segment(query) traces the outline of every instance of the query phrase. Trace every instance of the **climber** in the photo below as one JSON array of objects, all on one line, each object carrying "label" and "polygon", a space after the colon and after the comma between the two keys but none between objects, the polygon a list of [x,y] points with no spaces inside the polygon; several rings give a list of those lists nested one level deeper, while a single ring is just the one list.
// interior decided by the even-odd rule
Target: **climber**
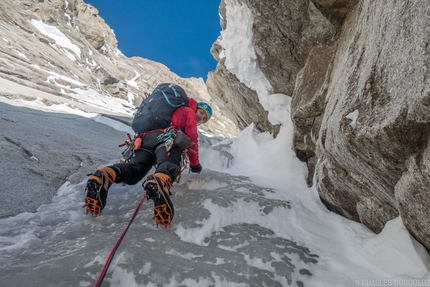
[{"label": "climber", "polygon": [[[184,90],[179,86],[172,84],[161,84],[144,101],[133,119],[132,128],[136,132],[134,146],[134,155],[128,163],[120,163],[100,168],[91,175],[87,183],[86,190],[85,205],[86,211],[98,216],[105,206],[109,187],[114,183],[125,183],[131,185],[138,183],[155,165],[155,173],[148,176],[142,185],[146,192],[147,198],[154,200],[154,218],[157,225],[169,226],[174,213],[173,205],[170,199],[170,190],[172,183],[178,175],[181,156],[184,151],[188,154],[191,172],[200,173],[202,169],[199,159],[198,148],[198,137],[197,126],[204,123],[208,122],[212,115],[212,109],[209,104],[197,101],[187,96]],[[159,119],[164,108],[172,110],[163,114],[169,114],[168,127],[162,126],[148,130],[142,129],[145,124],[156,121],[148,120],[151,111],[157,111],[157,115],[150,115]],[[186,145],[181,147],[181,143],[177,142],[177,138],[184,138]],[[171,102],[183,98],[178,106],[174,106]],[[171,139],[172,145],[167,143],[173,133],[175,137]],[[151,101],[151,98],[158,99],[158,106],[150,106],[156,104],[157,100]],[[146,117],[143,122],[139,117],[140,115]],[[179,132],[182,136],[178,136]]]}]

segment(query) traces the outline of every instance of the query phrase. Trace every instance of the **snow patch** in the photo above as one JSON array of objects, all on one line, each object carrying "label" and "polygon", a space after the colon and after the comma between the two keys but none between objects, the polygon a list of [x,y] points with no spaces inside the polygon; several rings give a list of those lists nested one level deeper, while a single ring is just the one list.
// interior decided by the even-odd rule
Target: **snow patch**
[{"label": "snow patch", "polygon": [[358,118],[359,114],[359,112],[357,108],[356,110],[355,110],[347,115],[346,114],[346,118],[351,120],[350,126],[351,126],[354,130],[356,126],[356,122]]},{"label": "snow patch", "polygon": [[75,53],[75,54],[79,59],[81,56],[81,52],[80,48],[71,42],[69,38],[56,27],[45,24],[42,20],[37,20],[33,19],[29,22],[44,35],[54,40],[56,44],[71,51]]}]

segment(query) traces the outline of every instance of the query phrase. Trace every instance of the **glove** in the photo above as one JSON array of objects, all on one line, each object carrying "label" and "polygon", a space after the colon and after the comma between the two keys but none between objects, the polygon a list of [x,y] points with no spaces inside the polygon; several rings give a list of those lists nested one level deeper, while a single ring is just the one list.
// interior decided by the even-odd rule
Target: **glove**
[{"label": "glove", "polygon": [[194,173],[200,173],[202,169],[202,166],[199,164],[193,166],[192,164],[190,167],[190,171]]}]

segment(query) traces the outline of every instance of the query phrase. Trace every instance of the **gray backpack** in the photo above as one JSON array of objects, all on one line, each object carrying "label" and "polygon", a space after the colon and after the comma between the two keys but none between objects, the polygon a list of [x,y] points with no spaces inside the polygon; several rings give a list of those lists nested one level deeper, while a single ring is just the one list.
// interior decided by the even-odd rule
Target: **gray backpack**
[{"label": "gray backpack", "polygon": [[164,83],[157,86],[151,94],[146,98],[145,98],[135,114],[132,123],[132,128],[135,133],[139,134],[156,129],[163,129],[169,127],[171,123],[171,114],[179,107],[188,104],[188,97],[183,88],[175,84]]}]

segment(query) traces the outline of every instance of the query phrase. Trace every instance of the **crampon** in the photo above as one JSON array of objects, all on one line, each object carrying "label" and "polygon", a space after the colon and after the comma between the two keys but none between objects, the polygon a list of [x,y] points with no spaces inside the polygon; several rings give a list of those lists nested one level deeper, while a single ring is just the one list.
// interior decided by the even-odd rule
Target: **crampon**
[{"label": "crampon", "polygon": [[95,216],[101,215],[100,214],[102,210],[102,203],[100,199],[100,193],[97,189],[97,185],[93,182],[89,182],[86,188],[87,194],[85,198],[84,197],[85,204],[84,202],[83,208],[85,208],[87,214],[90,213]]},{"label": "crampon", "polygon": [[88,196],[86,196],[84,200],[85,200],[85,205],[84,203],[83,207],[86,208],[86,212],[87,214],[90,213],[96,216],[100,215],[101,211],[101,207],[98,199],[95,199]]},{"label": "crampon", "polygon": [[167,205],[168,204],[163,204],[156,206],[153,208],[154,212],[154,216],[151,218],[155,220],[157,227],[160,225],[162,225],[166,228],[170,226],[171,224],[171,215],[168,210]]},{"label": "crampon", "polygon": [[164,183],[158,178],[154,176],[148,180],[144,185],[148,199],[154,200],[154,216],[151,218],[154,219],[157,226],[162,225],[167,228],[171,226],[171,221],[174,215],[174,209],[172,201],[170,200],[169,191],[164,189]]}]

